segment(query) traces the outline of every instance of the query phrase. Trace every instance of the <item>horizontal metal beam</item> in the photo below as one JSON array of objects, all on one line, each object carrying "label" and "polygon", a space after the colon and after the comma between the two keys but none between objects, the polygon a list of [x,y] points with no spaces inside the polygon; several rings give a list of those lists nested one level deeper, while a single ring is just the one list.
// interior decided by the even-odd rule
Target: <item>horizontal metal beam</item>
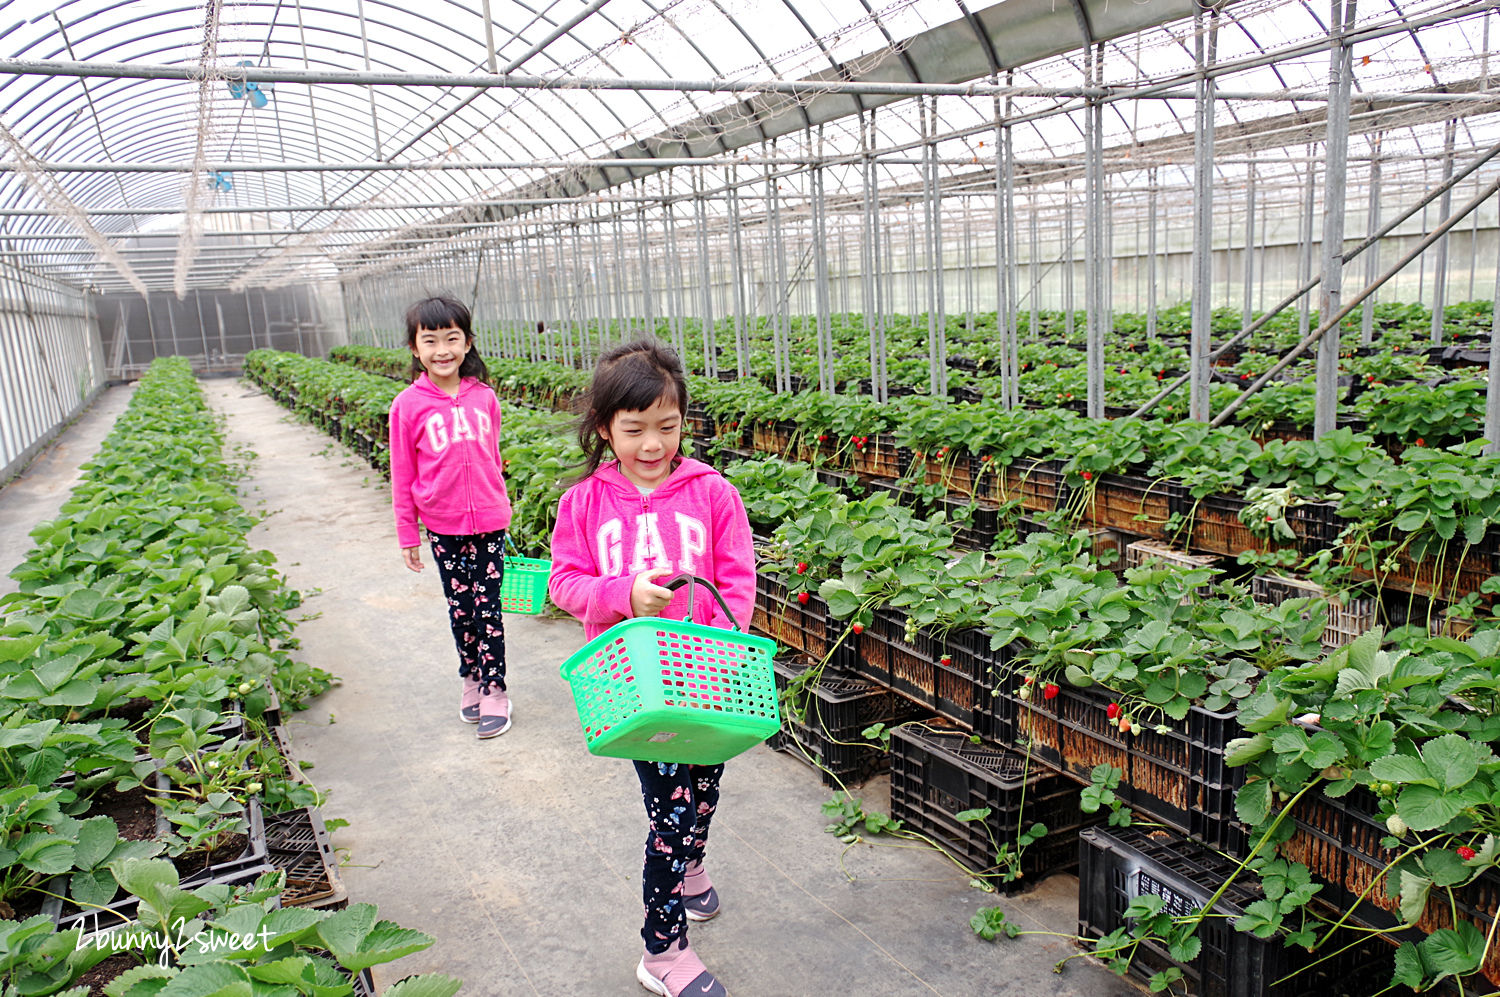
[{"label": "horizontal metal beam", "polygon": [[[216,69],[214,75],[232,82],[259,82],[359,86],[523,89],[527,90],[608,90],[725,93],[774,93],[792,96],[816,96],[830,93],[899,96],[996,96],[1072,97],[1101,96],[1104,92],[1087,88],[1009,87],[976,82],[955,84],[837,80],[695,80],[494,74],[399,73],[277,67],[229,67]],[[0,60],[0,75],[159,80],[199,82],[206,76],[202,66],[8,58]]]}]

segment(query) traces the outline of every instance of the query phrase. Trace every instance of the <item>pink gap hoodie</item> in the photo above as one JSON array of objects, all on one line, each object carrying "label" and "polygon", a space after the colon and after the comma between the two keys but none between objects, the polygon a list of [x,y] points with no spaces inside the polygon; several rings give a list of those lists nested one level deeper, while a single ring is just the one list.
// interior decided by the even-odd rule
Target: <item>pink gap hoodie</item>
[{"label": "pink gap hoodie", "polygon": [[456,400],[431,382],[425,372],[393,400],[389,414],[392,497],[398,540],[402,549],[420,545],[418,518],[433,533],[448,535],[472,535],[506,529],[513,515],[503,477],[498,445],[502,417],[495,391],[475,378],[462,378]]},{"label": "pink gap hoodie", "polygon": [[[746,512],[736,489],[714,469],[698,460],[683,459],[656,489],[644,496],[611,460],[563,494],[552,540],[550,591],[555,603],[582,621],[589,640],[632,615],[630,595],[636,575],[659,567],[706,578],[716,586],[742,629],[749,627],[755,600],[754,550]],[[694,622],[727,628],[731,626],[709,591],[695,585]],[[660,615],[668,619],[685,619],[689,587],[682,587]]]}]

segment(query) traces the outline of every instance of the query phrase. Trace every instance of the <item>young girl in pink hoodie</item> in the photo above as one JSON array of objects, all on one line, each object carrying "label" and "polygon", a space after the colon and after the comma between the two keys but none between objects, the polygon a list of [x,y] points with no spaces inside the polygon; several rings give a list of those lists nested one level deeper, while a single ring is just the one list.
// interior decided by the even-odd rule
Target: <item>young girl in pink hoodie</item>
[{"label": "young girl in pink hoodie", "polygon": [[[556,604],[580,619],[589,640],[623,619],[645,616],[684,619],[688,603],[687,587],[672,592],[656,583],[683,571],[712,581],[741,626],[748,626],[755,600],[754,552],[745,508],[735,488],[709,465],[680,455],[681,429],[688,400],[683,369],[677,357],[657,341],[641,340],[615,348],[599,359],[578,432],[586,456],[585,475],[562,496],[552,543],[551,595]],[[719,898],[702,863],[710,822],[717,804],[723,767],[636,761],[635,765],[649,821],[643,877],[645,951],[637,968],[638,982],[658,995],[724,995],[726,991],[687,944],[687,921],[711,919],[720,912]],[[695,623],[731,627],[712,598],[700,592],[692,604]]]},{"label": "young girl in pink hoodie", "polygon": [[503,574],[504,534],[512,514],[503,478],[498,443],[502,417],[496,395],[486,382],[487,370],[475,347],[469,308],[450,297],[433,297],[416,302],[407,310],[406,321],[414,382],[396,397],[390,409],[390,462],[394,516],[404,562],[411,571],[422,571],[418,519],[429,532],[433,554],[447,597],[451,627],[460,659],[459,674],[464,681],[459,718],[476,725],[480,740],[497,736],[511,727],[511,709],[506,691],[504,630],[499,598]]}]

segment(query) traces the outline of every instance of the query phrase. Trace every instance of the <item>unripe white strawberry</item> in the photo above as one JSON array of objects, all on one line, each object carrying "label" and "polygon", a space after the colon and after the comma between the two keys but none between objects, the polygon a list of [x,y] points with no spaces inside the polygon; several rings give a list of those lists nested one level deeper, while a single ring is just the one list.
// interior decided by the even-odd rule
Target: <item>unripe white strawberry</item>
[{"label": "unripe white strawberry", "polygon": [[1401,837],[1405,835],[1409,829],[1405,821],[1398,814],[1393,814],[1387,818],[1386,825],[1389,832],[1396,837]]}]

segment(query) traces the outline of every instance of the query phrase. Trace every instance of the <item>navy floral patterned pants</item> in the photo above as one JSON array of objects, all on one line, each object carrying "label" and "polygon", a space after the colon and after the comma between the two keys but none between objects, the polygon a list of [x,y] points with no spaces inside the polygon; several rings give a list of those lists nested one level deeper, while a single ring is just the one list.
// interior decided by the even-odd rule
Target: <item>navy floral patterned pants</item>
[{"label": "navy floral patterned pants", "polygon": [[703,766],[635,761],[649,821],[643,876],[645,919],[642,934],[647,951],[660,954],[687,931],[687,917],[681,901],[686,866],[703,859],[710,822],[717,806],[724,765]]},{"label": "navy floral patterned pants", "polygon": [[504,568],[503,557],[504,531],[496,531],[483,534],[460,536],[440,535],[429,531],[433,556],[446,593],[451,627],[460,660],[459,675],[467,677],[472,675],[480,681],[482,693],[505,688],[505,646],[500,594]]}]

